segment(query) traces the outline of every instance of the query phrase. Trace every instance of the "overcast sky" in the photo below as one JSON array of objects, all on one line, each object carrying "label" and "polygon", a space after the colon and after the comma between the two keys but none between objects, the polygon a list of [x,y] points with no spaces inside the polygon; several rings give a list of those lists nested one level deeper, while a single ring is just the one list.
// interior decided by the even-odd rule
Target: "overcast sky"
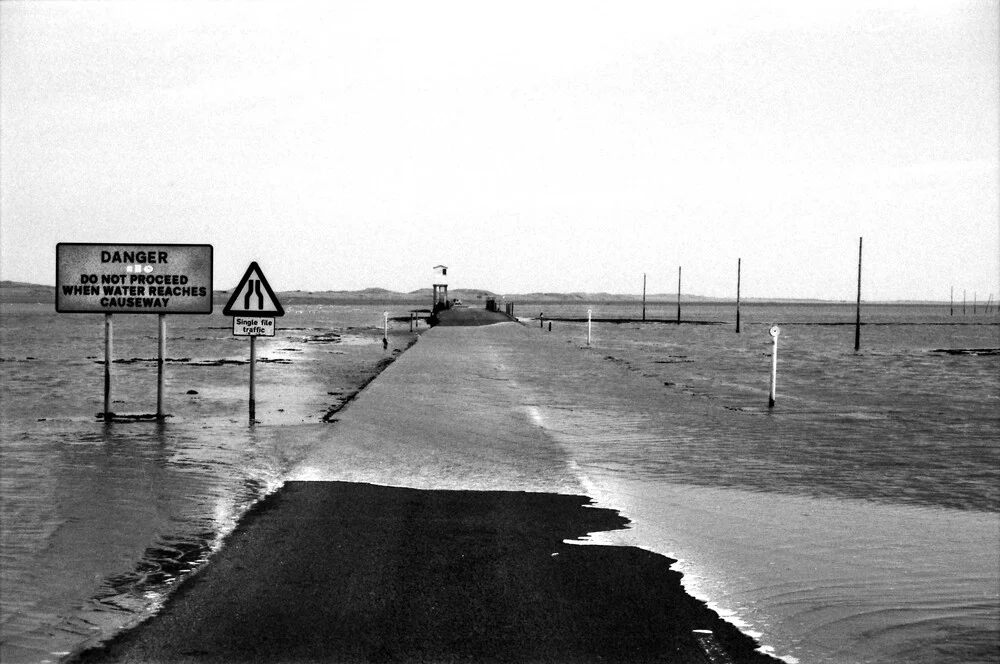
[{"label": "overcast sky", "polygon": [[434,264],[449,265],[449,285],[511,293],[541,291],[640,293],[645,272],[650,293],[675,292],[680,264],[686,293],[734,296],[737,260],[742,257],[744,297],[816,297],[851,300],[856,292],[858,238],[864,236],[864,299],[948,299],[949,291],[1000,295],[998,3],[994,0],[858,1],[540,2],[80,2],[0,1],[0,277],[53,285],[56,242],[213,244],[216,288],[233,288],[251,260],[258,262],[275,290],[355,289],[374,286],[407,291],[431,285]]}]

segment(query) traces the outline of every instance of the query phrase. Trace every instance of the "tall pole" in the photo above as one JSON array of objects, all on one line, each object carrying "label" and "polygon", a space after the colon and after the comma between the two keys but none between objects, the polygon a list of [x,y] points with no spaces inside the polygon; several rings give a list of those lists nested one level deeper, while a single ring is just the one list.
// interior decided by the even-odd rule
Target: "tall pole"
[{"label": "tall pole", "polygon": [[950,311],[950,315],[953,316],[954,314],[954,286],[952,286],[951,289],[951,298]]},{"label": "tall pole", "polygon": [[962,312],[963,316],[966,315],[966,291],[967,290],[963,289],[963,299]]},{"label": "tall pole", "polygon": [[862,263],[862,249],[863,237],[859,239],[858,275],[857,308],[855,338],[855,351],[860,350],[861,302],[861,285]]},{"label": "tall pole", "polygon": [[736,333],[740,333],[740,292],[741,270],[741,258],[738,258],[738,273],[737,284],[736,307]]},{"label": "tall pole", "polygon": [[156,418],[161,419],[165,418],[163,405],[164,401],[165,373],[166,337],[166,314],[158,314],[158,321],[159,335],[157,369],[158,373]]},{"label": "tall pole", "polygon": [[645,321],[646,319],[646,273],[644,273],[643,278],[643,290],[642,313],[642,320]]},{"label": "tall pole", "polygon": [[678,271],[678,284],[677,307],[677,323],[681,323],[681,266],[679,266]]},{"label": "tall pole", "polygon": [[111,418],[111,373],[113,342],[113,329],[112,314],[106,312],[105,317],[105,358],[104,381],[104,406],[103,410],[105,422],[109,422]]}]

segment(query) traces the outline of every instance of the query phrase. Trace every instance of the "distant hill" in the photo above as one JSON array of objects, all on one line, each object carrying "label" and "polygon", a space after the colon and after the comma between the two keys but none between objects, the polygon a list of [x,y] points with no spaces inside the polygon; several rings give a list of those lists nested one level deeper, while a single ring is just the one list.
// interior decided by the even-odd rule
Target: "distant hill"
[{"label": "distant hill", "polygon": [[0,302],[5,303],[52,303],[54,307],[55,297],[55,288],[51,286],[45,286],[21,282],[7,281],[0,281]]},{"label": "distant hill", "polygon": [[[432,289],[426,288],[408,292],[399,292],[377,287],[371,287],[356,291],[283,291],[276,294],[283,306],[295,304],[353,304],[410,305],[414,308],[429,308],[432,301]],[[449,290],[449,298],[458,299],[467,304],[485,303],[486,298],[495,298],[522,304],[542,304],[573,303],[606,304],[642,302],[642,296],[634,294],[536,292],[500,295],[488,289],[457,288]],[[55,303],[55,287],[6,280],[0,282],[0,303]],[[792,299],[770,298],[742,298],[742,302],[749,304],[772,302],[791,304],[853,303],[847,300]],[[716,302],[721,303],[733,302],[733,298],[714,298],[696,295],[681,294],[682,303]],[[653,304],[677,303],[677,294],[660,294],[647,295],[646,303]],[[214,302],[220,306],[226,305],[231,291],[217,290],[213,292]],[[941,302],[913,301],[880,302],[880,304],[944,304]]]}]

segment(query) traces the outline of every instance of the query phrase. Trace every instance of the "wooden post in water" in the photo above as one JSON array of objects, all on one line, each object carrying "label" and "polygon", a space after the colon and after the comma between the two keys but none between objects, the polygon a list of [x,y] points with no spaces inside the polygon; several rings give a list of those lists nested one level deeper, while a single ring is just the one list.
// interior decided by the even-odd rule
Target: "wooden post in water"
[{"label": "wooden post in water", "polygon": [[781,329],[776,325],[774,325],[769,329],[769,333],[772,338],[772,361],[770,387],[768,407],[773,408],[775,404],[776,394],[776,378],[777,360],[778,338]]},{"label": "wooden post in water", "polygon": [[860,336],[861,314],[860,306],[861,304],[861,284],[862,262],[862,248],[863,238],[859,238],[858,276],[857,305],[856,325],[855,334],[855,351],[860,350]]},{"label": "wooden post in water", "polygon": [[254,425],[256,421],[255,414],[255,378],[256,356],[256,335],[250,335],[250,371],[249,394],[249,424]]},{"label": "wooden post in water", "polygon": [[643,289],[642,312],[642,320],[645,321],[646,319],[646,273],[644,273],[643,278]]},{"label": "wooden post in water", "polygon": [[157,395],[156,418],[161,420],[165,417],[163,405],[164,401],[165,375],[166,335],[166,315],[161,313],[158,317],[159,338],[157,368],[158,372]]},{"label": "wooden post in water", "polygon": [[954,314],[954,286],[951,287],[950,309],[950,315],[953,316]]},{"label": "wooden post in water", "polygon": [[681,321],[681,266],[679,266],[678,271],[678,284],[677,307],[677,323],[679,324]]},{"label": "wooden post in water", "polygon": [[741,270],[741,258],[738,258],[738,269],[737,284],[736,307],[736,333],[740,333],[740,292]]},{"label": "wooden post in water", "polygon": [[590,346],[591,344],[592,320],[592,310],[588,308],[588,328],[587,345]]},{"label": "wooden post in water", "polygon": [[966,315],[966,291],[967,290],[963,289],[963,299],[962,312],[963,316]]},{"label": "wooden post in water", "polygon": [[105,317],[105,357],[104,380],[103,418],[106,423],[111,421],[111,375],[113,344],[113,329],[112,314],[106,312]]},{"label": "wooden post in water", "polygon": [[975,290],[974,293],[974,299],[973,312],[975,316],[977,313],[977,304],[978,294]]}]

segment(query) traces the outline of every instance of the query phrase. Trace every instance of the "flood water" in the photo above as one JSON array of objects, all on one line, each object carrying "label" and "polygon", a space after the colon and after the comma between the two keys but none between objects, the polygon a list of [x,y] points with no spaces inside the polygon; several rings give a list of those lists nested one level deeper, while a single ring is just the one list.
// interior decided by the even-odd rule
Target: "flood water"
[{"label": "flood water", "polygon": [[[522,339],[494,349],[528,416],[556,440],[574,477],[599,504],[620,510],[634,523],[627,530],[593,536],[595,541],[639,545],[678,559],[686,587],[789,662],[996,662],[1000,657],[1000,377],[1000,327],[996,316],[950,316],[946,307],[866,306],[861,351],[854,352],[853,307],[833,305],[760,305],[744,307],[741,334],[735,334],[730,307],[689,305],[683,318],[720,324],[700,325],[651,322],[675,316],[675,307],[649,308],[647,323],[594,324],[587,345],[587,323],[554,321],[552,332],[525,321],[544,354]],[[406,324],[396,324],[388,351],[381,347],[381,307],[289,306],[273,340],[259,339],[257,426],[247,423],[248,340],[232,337],[230,319],[220,315],[168,317],[167,420],[103,423],[95,416],[102,406],[103,316],[56,315],[48,305],[3,305],[0,419],[2,522],[0,657],[4,662],[55,662],[81,645],[115,632],[154,611],[170,588],[209,557],[251,503],[277,488],[328,428],[325,418],[410,340]],[[155,412],[156,318],[149,316],[115,316],[114,411],[122,415]],[[547,316],[639,316],[637,308],[596,304],[544,306]],[[772,324],[780,325],[777,401],[768,409]],[[521,317],[538,314],[519,305]]]},{"label": "flood water", "polygon": [[[562,373],[557,365],[538,366],[517,376],[519,387],[535,391],[532,416],[566,446],[589,493],[633,519],[632,529],[598,537],[597,541],[639,545],[679,559],[686,587],[789,662],[995,662],[1000,660],[1000,367],[1000,330],[996,318],[950,317],[947,307],[866,306],[859,353],[854,351],[854,309],[849,306],[761,306],[744,309],[740,334],[736,334],[731,310],[705,305],[684,307],[685,320],[726,321],[722,326],[651,323],[593,324],[587,347],[587,323],[557,321],[537,333],[563,342],[592,362]],[[768,408],[772,342],[767,328],[780,325],[776,406]],[[545,308],[545,316],[587,319],[586,306]],[[640,317],[639,310],[592,306],[594,317]],[[605,377],[608,365],[618,371],[616,380]]]},{"label": "flood water", "polygon": [[[399,326],[388,349],[382,347],[383,313],[381,307],[288,307],[274,338],[258,338],[256,426],[249,426],[249,339],[232,335],[232,319],[221,315],[167,316],[165,419],[105,422],[96,417],[103,408],[104,316],[56,314],[51,305],[3,304],[1,323],[0,401],[0,506],[0,659],[4,662],[53,662],[76,649],[147,617],[179,579],[204,562],[251,504],[281,486],[286,472],[316,437],[308,432],[330,426],[322,421],[377,371],[377,366],[404,349],[410,338],[407,326]],[[156,414],[157,316],[113,316],[112,411],[122,416]]]}]

